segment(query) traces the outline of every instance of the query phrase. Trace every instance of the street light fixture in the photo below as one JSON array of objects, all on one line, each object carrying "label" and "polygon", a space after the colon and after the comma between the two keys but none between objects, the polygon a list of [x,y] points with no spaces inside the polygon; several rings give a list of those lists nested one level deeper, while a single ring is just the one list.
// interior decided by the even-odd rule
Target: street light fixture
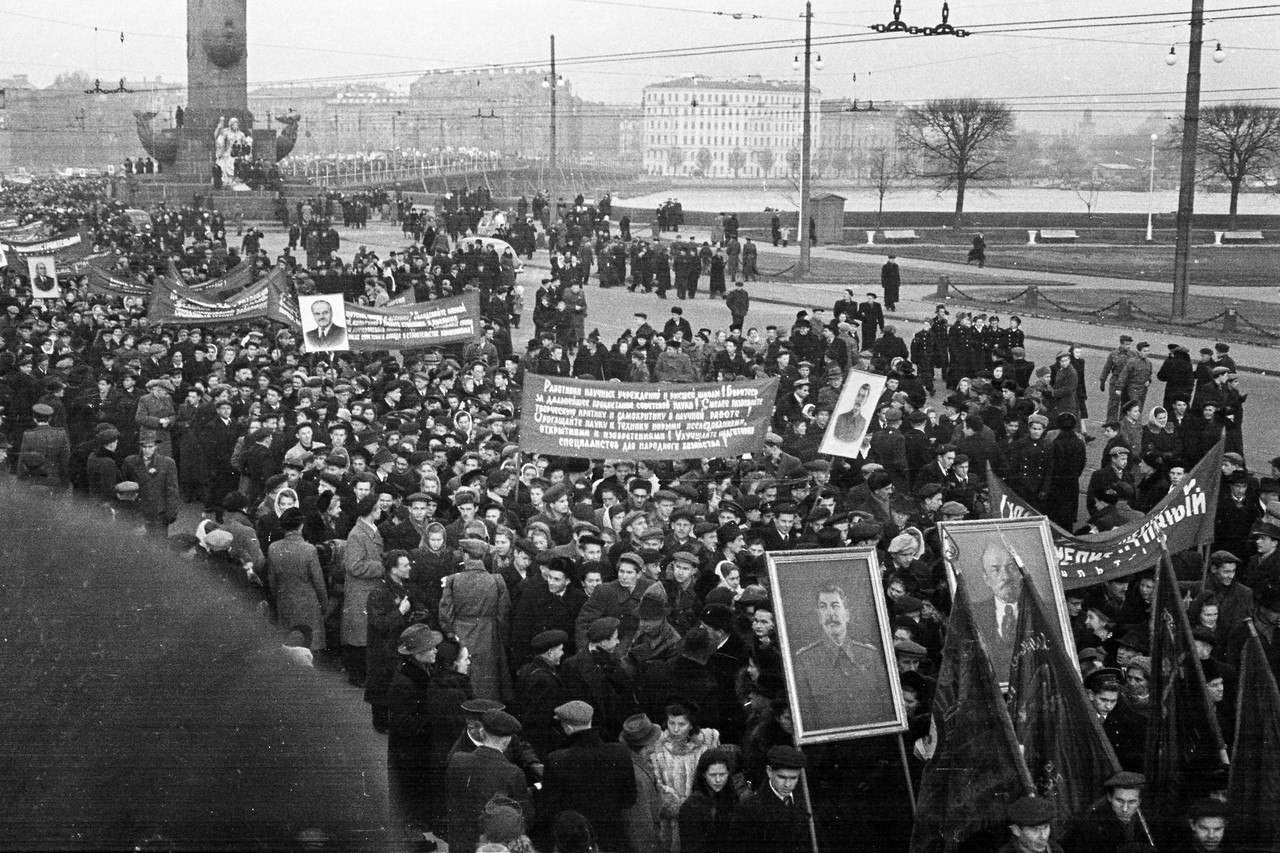
[{"label": "street light fixture", "polygon": [[1226,58],[1226,53],[1220,42],[1218,42],[1215,50],[1212,55],[1213,61],[1216,63],[1222,63]]},{"label": "street light fixture", "polygon": [[1174,66],[1177,62],[1175,47],[1171,45],[1169,53],[1166,56],[1164,62],[1169,66]]},{"label": "street light fixture", "polygon": [[1156,143],[1159,135],[1153,132],[1150,137],[1151,141],[1151,149],[1149,165],[1149,174],[1148,215],[1147,223],[1146,240],[1149,243],[1153,241],[1154,184],[1155,176],[1155,165]]}]

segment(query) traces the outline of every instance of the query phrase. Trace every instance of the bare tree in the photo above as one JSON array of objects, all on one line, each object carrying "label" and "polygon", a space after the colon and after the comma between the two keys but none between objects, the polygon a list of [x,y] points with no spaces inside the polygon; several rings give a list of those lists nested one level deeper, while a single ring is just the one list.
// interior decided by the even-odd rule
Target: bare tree
[{"label": "bare tree", "polygon": [[872,189],[878,200],[878,220],[883,213],[884,199],[892,190],[901,172],[894,151],[887,147],[881,146],[872,149],[869,153],[868,160],[869,177]]},{"label": "bare tree", "polygon": [[733,177],[736,179],[739,175],[739,171],[747,165],[747,155],[741,148],[735,148],[729,153],[727,162],[729,167],[733,172]]},{"label": "bare tree", "polygon": [[[1248,177],[1264,179],[1268,170],[1280,163],[1280,107],[1243,103],[1209,105],[1201,110],[1197,150],[1202,175],[1224,178],[1230,186],[1230,198],[1228,230],[1235,228],[1240,187]],[[1181,138],[1181,119],[1174,124],[1174,138]]]},{"label": "bare tree", "polygon": [[957,227],[962,223],[966,190],[970,183],[995,179],[1003,175],[1004,149],[1010,142],[1015,123],[1013,112],[1006,104],[996,101],[964,98],[931,100],[920,106],[909,109],[899,127],[899,139],[907,149],[920,155],[913,175],[935,181],[941,190],[955,189],[956,195],[955,220]]},{"label": "bare tree", "polygon": [[1096,167],[1087,179],[1077,181],[1072,187],[1073,191],[1086,207],[1087,217],[1092,217],[1094,208],[1099,198],[1100,184]]}]

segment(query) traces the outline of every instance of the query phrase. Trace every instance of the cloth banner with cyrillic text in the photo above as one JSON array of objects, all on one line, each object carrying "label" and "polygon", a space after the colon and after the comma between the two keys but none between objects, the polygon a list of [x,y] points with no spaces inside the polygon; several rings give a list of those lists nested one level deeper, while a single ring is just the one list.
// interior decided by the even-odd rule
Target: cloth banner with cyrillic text
[{"label": "cloth banner with cyrillic text", "polygon": [[267,319],[279,322],[288,322],[288,316],[279,308],[284,292],[284,271],[276,267],[265,277],[227,301],[215,301],[194,292],[185,286],[172,281],[157,282],[150,305],[149,318],[152,322],[170,325],[215,325]]},{"label": "cloth banner with cyrillic text", "polygon": [[728,458],[760,451],[767,433],[779,383],[777,378],[716,383],[623,383],[573,379],[528,374],[522,393],[520,446],[523,451],[590,458],[619,457],[634,459]]},{"label": "cloth banner with cyrillic text", "polygon": [[[206,298],[226,299],[253,284],[253,264],[248,261],[242,261],[222,276],[202,282],[187,285],[191,291],[202,295]],[[175,262],[170,258],[169,265],[169,274],[172,279],[186,283]]]},{"label": "cloth banner with cyrillic text", "polygon": [[378,351],[427,347],[472,340],[481,335],[479,292],[470,292],[457,296],[399,306],[377,308],[344,302],[344,320],[348,349],[352,351]]},{"label": "cloth banner with cyrillic text", "polygon": [[[1064,589],[1073,589],[1135,574],[1154,565],[1161,556],[1160,535],[1166,536],[1170,554],[1213,542],[1224,444],[1220,441],[1185,477],[1182,483],[1173,489],[1143,518],[1106,532],[1078,536],[1050,522],[1050,526]],[[1017,518],[1041,515],[989,469],[988,482],[990,501],[989,518]]]},{"label": "cloth banner with cyrillic text", "polygon": [[96,263],[91,262],[87,265],[85,273],[87,275],[89,291],[100,295],[116,297],[127,297],[148,296],[152,293],[153,285],[134,277],[130,273],[113,271],[115,264],[107,257],[102,260],[108,265],[106,269]]}]

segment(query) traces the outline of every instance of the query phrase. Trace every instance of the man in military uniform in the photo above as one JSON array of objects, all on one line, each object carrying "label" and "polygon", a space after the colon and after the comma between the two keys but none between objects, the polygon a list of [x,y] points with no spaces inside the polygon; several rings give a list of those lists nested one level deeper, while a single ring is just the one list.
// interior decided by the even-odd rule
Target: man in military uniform
[{"label": "man in military uniform", "polygon": [[1120,381],[1121,374],[1128,362],[1134,355],[1129,348],[1133,340],[1128,334],[1120,336],[1118,348],[1109,354],[1100,374],[1100,390],[1107,393],[1107,421],[1118,421],[1123,391]]},{"label": "man in military uniform", "polygon": [[859,641],[850,635],[846,594],[842,587],[832,579],[818,586],[815,611],[825,637],[800,649],[794,655],[796,684],[802,723],[806,732],[893,719],[894,713],[889,692],[877,689],[877,685],[886,678],[883,656],[874,644]]},{"label": "man in military uniform", "polygon": [[1044,511],[1052,481],[1052,444],[1044,437],[1049,423],[1047,417],[1035,413],[1028,418],[1028,436],[1017,441],[1011,447],[1009,470],[1012,487],[1037,510]]}]

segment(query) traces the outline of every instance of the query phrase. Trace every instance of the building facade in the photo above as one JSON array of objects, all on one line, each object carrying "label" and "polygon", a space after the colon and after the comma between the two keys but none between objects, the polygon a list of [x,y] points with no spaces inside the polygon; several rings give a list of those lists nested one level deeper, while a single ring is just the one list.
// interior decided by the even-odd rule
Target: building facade
[{"label": "building facade", "polygon": [[[803,124],[803,86],[798,83],[763,79],[757,76],[733,79],[715,79],[694,75],[648,85],[643,92],[643,165],[645,174],[667,176],[693,176],[723,178],[776,178],[799,174]],[[811,88],[812,137],[816,150],[821,138],[822,112],[816,108],[819,92]]]},{"label": "building facade", "polygon": [[823,132],[815,157],[816,175],[824,179],[848,179],[860,182],[876,182],[882,169],[887,176],[900,174],[902,167],[896,137],[898,120],[903,108],[899,103],[862,103],[845,99],[822,100],[819,111],[822,116]]}]

